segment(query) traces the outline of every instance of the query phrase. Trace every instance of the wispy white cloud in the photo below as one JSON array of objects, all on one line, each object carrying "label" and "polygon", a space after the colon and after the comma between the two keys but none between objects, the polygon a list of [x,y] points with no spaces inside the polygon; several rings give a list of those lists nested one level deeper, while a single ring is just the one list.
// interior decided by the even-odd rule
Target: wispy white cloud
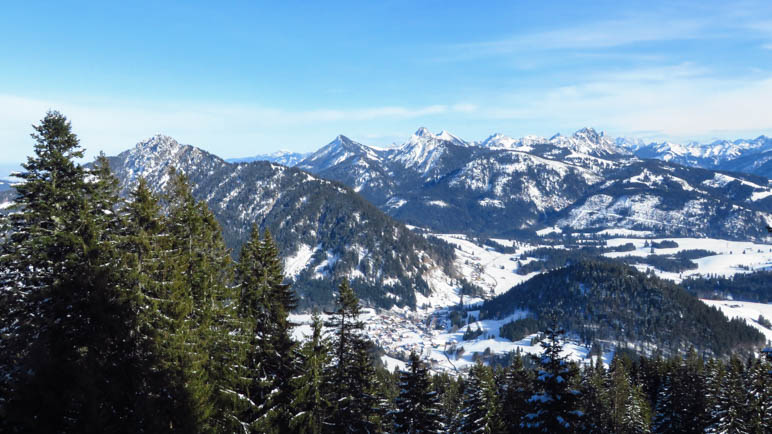
[{"label": "wispy white cloud", "polygon": [[256,146],[263,144],[280,145],[281,135],[288,136],[301,130],[307,136],[319,127],[333,124],[352,125],[356,123],[418,119],[435,116],[474,112],[478,107],[466,103],[412,107],[389,106],[343,109],[290,110],[247,105],[207,103],[143,104],[127,101],[93,102],[70,102],[29,98],[10,95],[0,95],[0,142],[3,148],[2,161],[19,161],[31,152],[30,125],[37,122],[50,109],[60,110],[71,120],[84,145],[90,150],[102,150],[108,153],[118,152],[151,135],[162,132],[204,147],[210,146],[215,151],[226,143],[238,140]]},{"label": "wispy white cloud", "polygon": [[729,138],[736,134],[759,134],[772,132],[772,118],[767,107],[772,94],[772,75],[758,76],[753,78],[719,79],[712,77],[707,70],[688,64],[657,68],[647,68],[600,74],[587,81],[554,88],[542,95],[526,94],[511,96],[507,104],[489,107],[476,114],[480,116],[530,123],[542,123],[547,120],[555,125],[599,126],[615,134],[625,135],[643,131],[652,137],[676,139],[696,139],[719,136]]},{"label": "wispy white cloud", "polygon": [[465,60],[489,56],[506,55],[527,52],[553,52],[559,50],[591,50],[606,49],[640,43],[695,39],[720,36],[715,27],[711,28],[711,21],[703,18],[671,18],[654,15],[638,15],[629,17],[591,22],[537,32],[525,33],[518,33],[498,39],[457,44],[447,47],[448,54],[438,60]]}]

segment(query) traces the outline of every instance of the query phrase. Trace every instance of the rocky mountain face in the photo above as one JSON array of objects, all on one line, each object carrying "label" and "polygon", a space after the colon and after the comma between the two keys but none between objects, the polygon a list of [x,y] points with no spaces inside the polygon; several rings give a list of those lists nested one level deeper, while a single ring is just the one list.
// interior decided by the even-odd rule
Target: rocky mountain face
[{"label": "rocky mountain face", "polygon": [[568,137],[558,135],[548,138],[529,136],[517,140],[496,133],[482,142],[467,142],[445,132],[435,135],[421,127],[403,146],[389,149],[370,147],[340,136],[296,165],[324,178],[336,180],[348,185],[382,210],[403,222],[441,232],[462,232],[474,235],[501,236],[527,236],[540,228],[555,226],[571,231],[595,231],[611,228],[641,229],[664,235],[710,236],[741,238],[763,236],[763,223],[772,213],[772,191],[766,178],[683,166],[671,161],[650,161],[634,155],[630,143],[620,142],[592,129],[583,129]]},{"label": "rocky mountain face", "polygon": [[110,159],[110,163],[124,190],[129,189],[139,177],[144,177],[157,192],[163,192],[169,180],[169,168],[174,167],[188,176],[195,197],[206,201],[222,225],[226,243],[235,250],[247,239],[253,223],[272,232],[285,262],[285,273],[295,280],[295,289],[302,295],[301,306],[331,304],[336,281],[349,277],[361,298],[385,308],[395,304],[415,306],[417,296],[430,296],[438,279],[445,283],[456,278],[452,263],[453,251],[448,247],[415,234],[403,225],[380,211],[344,185],[317,177],[301,170],[263,161],[247,163],[229,163],[196,147],[180,144],[167,136],[155,136]]}]

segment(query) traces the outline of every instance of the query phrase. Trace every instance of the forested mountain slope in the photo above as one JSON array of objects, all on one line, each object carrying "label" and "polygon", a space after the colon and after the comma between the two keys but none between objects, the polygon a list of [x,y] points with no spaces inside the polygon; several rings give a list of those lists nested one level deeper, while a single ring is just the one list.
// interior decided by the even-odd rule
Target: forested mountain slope
[{"label": "forested mountain slope", "polygon": [[683,352],[691,346],[720,356],[732,351],[747,349],[765,342],[762,334],[739,320],[729,320],[717,309],[709,307],[674,283],[617,263],[582,260],[576,263],[539,275],[484,303],[481,308],[481,316],[493,318],[504,317],[517,310],[527,310],[531,319],[520,320],[533,322],[530,333],[544,329],[546,315],[557,307],[561,312],[561,323],[587,343],[600,340],[614,342],[628,342],[646,351],[660,349],[667,353]]},{"label": "forested mountain slope", "polygon": [[306,306],[314,303],[329,304],[332,300],[332,282],[348,276],[362,298],[383,307],[395,304],[414,306],[416,290],[427,296],[432,293],[428,273],[442,275],[449,279],[455,275],[452,265],[453,253],[451,249],[412,233],[402,224],[384,214],[348,188],[338,183],[317,178],[301,170],[261,161],[233,164],[192,146],[181,145],[167,136],[156,136],[110,159],[110,164],[124,190],[143,176],[156,192],[162,192],[169,180],[169,169],[173,167],[187,175],[192,186],[194,196],[207,202],[222,226],[226,243],[235,251],[247,240],[252,223],[272,232],[284,259],[286,273],[295,280],[295,287],[304,299],[300,303]]}]

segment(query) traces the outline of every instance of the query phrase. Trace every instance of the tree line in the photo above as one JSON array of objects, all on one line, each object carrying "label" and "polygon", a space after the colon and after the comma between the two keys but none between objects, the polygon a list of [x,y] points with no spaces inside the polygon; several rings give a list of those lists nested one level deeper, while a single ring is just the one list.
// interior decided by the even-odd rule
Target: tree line
[{"label": "tree line", "polygon": [[476,364],[466,377],[429,374],[429,367],[413,353],[402,371],[390,372],[377,365],[373,345],[364,334],[358,297],[345,279],[339,284],[334,311],[323,317],[314,314],[309,339],[296,341],[289,315],[299,301],[284,277],[278,250],[270,234],[254,229],[234,262],[222,238],[221,229],[206,204],[195,199],[184,175],[172,171],[168,191],[157,197],[141,179],[126,199],[119,198],[117,184],[103,156],[88,168],[76,163],[84,154],[67,118],[50,111],[35,129],[35,154],[24,163],[14,209],[0,223],[0,432],[203,432],[315,433],[550,432],[684,432],[742,430],[767,433],[772,416],[769,364],[759,359],[702,360],[694,351],[685,358],[615,358],[607,371],[601,363],[582,369],[564,356],[557,319],[547,328],[541,355],[532,359],[516,355],[505,369]]}]

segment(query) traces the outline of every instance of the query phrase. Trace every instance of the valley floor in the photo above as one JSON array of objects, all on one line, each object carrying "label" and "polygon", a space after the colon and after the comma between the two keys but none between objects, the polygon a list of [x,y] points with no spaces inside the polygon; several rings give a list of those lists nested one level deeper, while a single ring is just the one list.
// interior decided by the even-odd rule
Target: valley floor
[{"label": "valley floor", "polygon": [[[462,338],[468,326],[451,327],[448,315],[449,307],[458,305],[462,299],[452,279],[439,273],[428,282],[435,292],[429,297],[418,296],[418,310],[394,308],[386,310],[365,309],[362,315],[368,335],[385,353],[381,360],[391,369],[403,367],[409,353],[414,351],[431,364],[433,371],[455,373],[466,371],[479,357],[502,356],[514,351],[520,351],[526,354],[537,354],[542,351],[538,342],[534,342],[535,334],[514,343],[500,336],[499,329],[505,323],[526,316],[528,312],[517,312],[503,319],[477,321],[479,311],[472,310],[483,298],[464,297],[463,302],[471,317],[468,327],[474,331],[481,330],[480,337],[466,341]],[[513,240],[493,239],[513,253],[503,253],[460,234],[432,234],[454,246],[456,250],[456,267],[468,281],[482,288],[486,298],[500,294],[538,274],[537,272],[522,275],[517,273],[519,267],[537,259],[528,257],[528,253],[540,247],[563,247],[547,244],[531,244]],[[636,266],[643,271],[649,268],[660,277],[678,282],[688,276],[712,274],[725,276],[772,267],[772,245],[756,243],[694,238],[674,238],[679,247],[654,250],[657,255],[670,255],[684,250],[705,249],[717,254],[694,260],[699,268],[681,273],[667,272],[643,265]],[[718,307],[729,317],[739,316],[761,331],[772,341],[772,331],[756,321],[760,314],[767,318],[772,318],[772,304],[726,301],[702,300],[707,304]],[[609,248],[632,243],[636,250],[606,253],[607,257],[632,256],[646,256],[652,253],[650,242],[660,243],[666,238],[648,238],[643,234],[628,231],[606,241]],[[290,320],[300,325],[295,329],[295,337],[302,340],[311,334],[311,314],[294,314]],[[589,348],[570,341],[564,348],[564,354],[581,363],[589,362]],[[614,352],[603,354],[603,362],[609,364]]]}]

